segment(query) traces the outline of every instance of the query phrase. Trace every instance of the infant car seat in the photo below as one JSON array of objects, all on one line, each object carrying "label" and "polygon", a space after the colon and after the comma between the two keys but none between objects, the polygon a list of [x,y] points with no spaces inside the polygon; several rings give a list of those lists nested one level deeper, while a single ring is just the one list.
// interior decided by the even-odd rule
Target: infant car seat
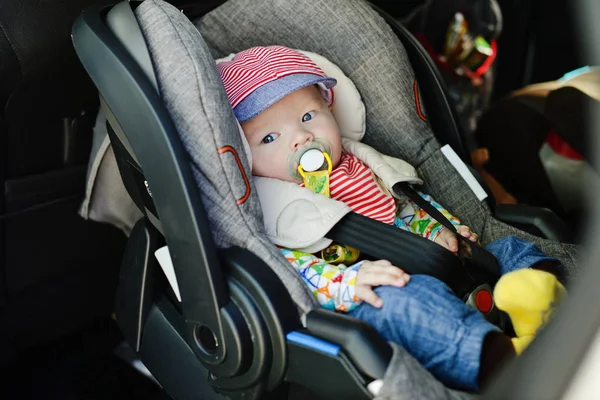
[{"label": "infant car seat", "polygon": [[[568,275],[573,270],[578,248],[532,236],[494,219],[488,205],[480,201],[443,154],[428,122],[443,142],[451,144],[464,159],[461,136],[439,80],[424,52],[406,31],[362,1],[256,0],[231,0],[197,20],[195,28],[184,14],[160,0],[147,0],[141,3],[122,2],[113,7],[87,9],[73,26],[73,40],[78,55],[99,90],[111,140],[125,186],[144,215],[133,228],[123,262],[116,312],[123,333],[168,394],[174,398],[306,398],[308,390],[314,398],[367,399],[375,395],[380,398],[461,397],[469,396],[443,387],[400,347],[386,343],[365,323],[320,308],[304,283],[263,233],[261,215],[239,131],[213,60],[255,45],[279,44],[320,53],[340,67],[355,84],[365,104],[367,116],[367,144],[412,163],[427,184],[425,189],[480,235],[483,243],[512,234],[536,243],[546,253],[561,259]],[[153,252],[167,242],[177,279],[181,302],[159,270]],[[415,67],[418,86],[407,60]],[[407,108],[406,93],[412,94]]]}]

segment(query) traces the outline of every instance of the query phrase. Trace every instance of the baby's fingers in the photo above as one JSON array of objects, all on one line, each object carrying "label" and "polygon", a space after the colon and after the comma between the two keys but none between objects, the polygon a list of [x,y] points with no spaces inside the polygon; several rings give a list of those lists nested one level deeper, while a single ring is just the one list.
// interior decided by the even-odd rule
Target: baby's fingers
[{"label": "baby's fingers", "polygon": [[468,239],[473,242],[477,242],[478,238],[478,236],[476,233],[472,232],[468,226],[460,226],[458,230],[461,235],[462,236]]},{"label": "baby's fingers", "polygon": [[379,286],[388,285],[402,287],[409,281],[409,275],[398,268],[394,267],[389,267],[385,268],[374,268],[370,270],[366,270],[364,274],[362,274],[360,284],[363,284],[371,286]]},{"label": "baby's fingers", "polygon": [[356,287],[355,293],[357,297],[367,303],[376,308],[381,308],[383,305],[383,300],[376,295],[376,293],[368,286],[362,285]]},{"label": "baby's fingers", "polygon": [[444,228],[436,240],[436,242],[444,247],[448,250],[455,253],[458,251],[458,243],[457,238],[454,232],[451,231]]},{"label": "baby's fingers", "polygon": [[464,226],[459,226],[458,229],[459,234],[466,238],[468,238],[470,237],[472,233],[469,227],[462,225]]},{"label": "baby's fingers", "polygon": [[454,235],[452,235],[448,237],[446,241],[447,243],[447,249],[455,253],[458,251],[458,240],[456,236]]}]

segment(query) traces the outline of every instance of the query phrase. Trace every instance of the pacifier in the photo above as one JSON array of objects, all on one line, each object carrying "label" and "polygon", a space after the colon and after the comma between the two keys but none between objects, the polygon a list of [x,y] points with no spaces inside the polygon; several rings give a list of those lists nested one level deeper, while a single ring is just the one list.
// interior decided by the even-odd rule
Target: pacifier
[{"label": "pacifier", "polygon": [[360,255],[360,251],[352,247],[346,245],[338,244],[333,244],[326,248],[321,251],[321,258],[329,264],[338,264],[342,263],[348,265],[349,265],[357,261]]},{"label": "pacifier", "polygon": [[[299,163],[297,170],[304,182],[305,187],[311,189],[316,193],[330,197],[330,175],[333,165],[330,156],[327,152],[314,147],[307,150],[300,156]],[[360,255],[360,251],[352,247],[340,244],[334,244],[325,249],[321,253],[321,258],[330,263],[343,263],[350,264],[356,261]]]},{"label": "pacifier", "polygon": [[332,171],[332,162],[328,153],[315,148],[313,148],[306,151],[301,155],[298,167],[297,169],[304,182],[305,187],[309,188],[318,194],[322,194],[330,198],[330,193],[329,176]]}]

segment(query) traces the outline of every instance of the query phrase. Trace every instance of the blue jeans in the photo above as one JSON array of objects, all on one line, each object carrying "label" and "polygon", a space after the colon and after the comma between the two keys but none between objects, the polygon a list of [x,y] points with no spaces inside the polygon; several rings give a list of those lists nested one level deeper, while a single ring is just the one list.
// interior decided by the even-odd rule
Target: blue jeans
[{"label": "blue jeans", "polygon": [[[412,275],[409,283],[403,288],[388,286],[377,287],[375,291],[384,302],[383,308],[378,309],[364,303],[348,314],[372,325],[384,339],[397,343],[404,348],[443,383],[450,386],[476,391],[482,345],[485,336],[492,331],[500,331],[497,327],[487,321],[480,312],[468,306],[459,299],[446,284],[433,277],[425,275]],[[485,248],[498,258],[502,274],[519,269],[528,267],[542,260],[555,260],[543,254],[535,245],[511,236],[491,243]]]}]

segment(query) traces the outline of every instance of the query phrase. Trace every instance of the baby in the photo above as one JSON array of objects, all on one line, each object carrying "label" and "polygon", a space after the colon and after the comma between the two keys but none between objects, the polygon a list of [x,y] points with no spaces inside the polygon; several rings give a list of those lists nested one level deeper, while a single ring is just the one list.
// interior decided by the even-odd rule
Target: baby
[{"label": "baby", "polygon": [[[430,276],[422,275],[409,275],[386,260],[361,261],[348,266],[330,264],[317,256],[292,249],[281,249],[282,253],[303,277],[323,307],[347,313],[370,324],[386,339],[397,343],[407,350],[440,380],[450,386],[477,391],[502,360],[522,352],[535,336],[536,332],[546,321],[553,307],[565,291],[553,273],[559,262],[542,254],[533,244],[510,237],[489,244],[487,248],[498,259],[503,275],[497,284],[494,293],[496,306],[510,315],[517,337],[511,339],[485,319],[482,314],[457,298],[446,284]],[[308,57],[294,50],[281,46],[253,47],[239,53],[230,61],[220,62],[217,66],[236,117],[240,123],[251,150],[253,175],[306,185],[299,165],[301,157],[308,149],[316,148],[328,156],[328,194],[332,199],[345,203],[355,212],[425,237],[455,253],[459,250],[456,234],[436,221],[411,201],[406,201],[382,186],[379,179],[363,160],[343,146],[338,124],[331,110],[334,98],[332,89],[338,81],[328,76]],[[464,238],[477,242],[478,236],[429,196],[418,193],[450,219]]]}]

